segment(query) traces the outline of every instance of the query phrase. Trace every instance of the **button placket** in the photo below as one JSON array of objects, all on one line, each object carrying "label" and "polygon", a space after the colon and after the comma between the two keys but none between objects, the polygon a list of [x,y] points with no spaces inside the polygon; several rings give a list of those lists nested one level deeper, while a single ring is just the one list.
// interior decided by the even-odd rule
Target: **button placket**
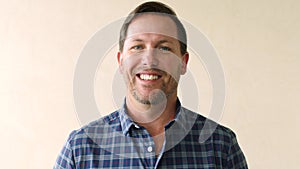
[{"label": "button placket", "polygon": [[150,154],[153,150],[153,147],[152,146],[148,146],[147,149],[147,150]]},{"label": "button placket", "polygon": [[147,155],[148,157],[150,152],[151,154],[150,155],[151,157],[154,152],[155,154],[155,145],[153,140],[150,136],[150,138],[145,139],[144,148],[145,146],[145,153],[149,154]]}]

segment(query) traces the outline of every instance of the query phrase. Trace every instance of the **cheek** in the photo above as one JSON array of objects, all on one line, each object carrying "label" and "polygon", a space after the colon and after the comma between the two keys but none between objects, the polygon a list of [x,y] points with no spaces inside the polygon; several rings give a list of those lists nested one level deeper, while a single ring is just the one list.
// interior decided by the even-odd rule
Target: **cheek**
[{"label": "cheek", "polygon": [[121,65],[122,66],[120,66],[123,72],[123,73],[127,73],[128,75],[128,73],[133,74],[134,72],[135,74],[134,69],[137,67],[141,64],[141,60],[140,57],[133,56],[129,56],[125,58],[124,57]]},{"label": "cheek", "polygon": [[165,71],[167,73],[172,77],[176,79],[178,78],[178,73],[179,75],[182,62],[181,59],[177,56],[169,56],[171,57],[166,57],[162,59],[160,59],[159,64],[161,66],[159,66],[161,70]]}]

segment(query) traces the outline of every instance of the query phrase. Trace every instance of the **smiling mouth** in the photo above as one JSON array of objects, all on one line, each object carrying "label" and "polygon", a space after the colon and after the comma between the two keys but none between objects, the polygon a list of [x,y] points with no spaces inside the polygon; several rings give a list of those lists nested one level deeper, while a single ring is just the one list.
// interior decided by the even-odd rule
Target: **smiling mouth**
[{"label": "smiling mouth", "polygon": [[161,78],[161,75],[153,74],[141,74],[143,73],[135,75],[139,78],[139,79],[147,81],[153,81],[158,79]]}]

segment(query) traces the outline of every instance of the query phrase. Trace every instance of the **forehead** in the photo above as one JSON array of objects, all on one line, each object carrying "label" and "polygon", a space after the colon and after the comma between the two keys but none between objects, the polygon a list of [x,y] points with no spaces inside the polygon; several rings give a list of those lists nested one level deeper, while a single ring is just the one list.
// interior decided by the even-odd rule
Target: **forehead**
[{"label": "forehead", "polygon": [[127,32],[127,38],[133,37],[139,35],[152,33],[150,34],[156,34],[158,35],[172,37],[176,39],[178,38],[177,29],[177,27],[174,21],[168,16],[158,14],[154,14],[150,13],[152,14],[142,14],[133,19],[131,23],[129,25]]}]

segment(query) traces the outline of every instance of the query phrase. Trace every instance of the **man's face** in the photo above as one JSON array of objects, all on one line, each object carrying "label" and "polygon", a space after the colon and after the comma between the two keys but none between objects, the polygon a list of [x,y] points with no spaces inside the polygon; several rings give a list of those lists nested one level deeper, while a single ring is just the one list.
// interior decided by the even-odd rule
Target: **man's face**
[{"label": "man's face", "polygon": [[156,14],[143,14],[136,17],[130,24],[127,31],[127,36],[124,43],[123,51],[118,53],[118,60],[121,73],[123,73],[124,78],[127,85],[128,91],[137,101],[143,104],[156,104],[162,102],[165,98],[170,96],[177,97],[177,90],[180,74],[184,74],[186,71],[186,66],[188,59],[188,54],[181,55],[180,48],[180,44],[177,38],[177,28],[173,20],[169,17]]}]

